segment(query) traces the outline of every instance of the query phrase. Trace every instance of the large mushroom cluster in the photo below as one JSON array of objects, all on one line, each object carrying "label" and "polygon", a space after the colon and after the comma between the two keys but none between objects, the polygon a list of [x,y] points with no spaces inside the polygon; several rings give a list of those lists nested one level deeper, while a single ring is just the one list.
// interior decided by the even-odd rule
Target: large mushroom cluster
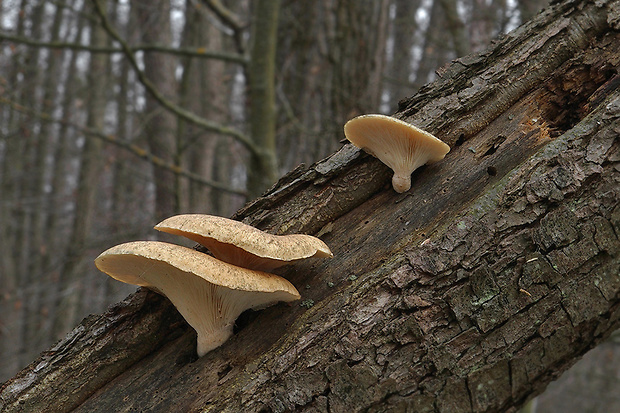
[{"label": "large mushroom cluster", "polygon": [[186,237],[197,242],[207,248],[213,256],[187,247],[158,241],[139,241],[120,244],[105,251],[94,260],[98,269],[119,281],[152,289],[168,297],[188,323],[197,331],[197,352],[200,357],[225,342],[233,333],[234,322],[242,312],[248,309],[261,309],[281,301],[290,302],[300,298],[299,292],[289,281],[268,271],[296,261],[313,257],[332,257],[332,253],[324,242],[312,236],[301,234],[280,236],[272,235],[240,222],[217,216],[192,214],[174,216],[163,221],[156,226],[157,230]]},{"label": "large mushroom cluster", "polygon": [[[232,335],[235,320],[245,309],[260,309],[281,301],[287,302],[299,299],[301,295],[290,282],[269,272],[276,268],[296,261],[313,257],[333,257],[327,245],[317,238],[308,235],[298,234],[282,236],[272,235],[240,222],[216,216],[191,214],[174,216],[154,226],[157,230],[186,237],[206,247],[213,256],[196,250],[173,244],[154,241],[131,242],[112,247],[97,257],[95,263],[98,268],[112,277],[123,282],[150,288],[168,297],[187,321],[197,331],[197,352],[200,357],[223,343]],[[393,188],[400,193],[410,190],[412,172],[423,164],[438,162],[449,152],[450,147],[432,135],[405,122],[388,116],[371,114],[357,117],[344,124],[344,132],[349,141],[379,159],[394,171],[392,182]]]}]

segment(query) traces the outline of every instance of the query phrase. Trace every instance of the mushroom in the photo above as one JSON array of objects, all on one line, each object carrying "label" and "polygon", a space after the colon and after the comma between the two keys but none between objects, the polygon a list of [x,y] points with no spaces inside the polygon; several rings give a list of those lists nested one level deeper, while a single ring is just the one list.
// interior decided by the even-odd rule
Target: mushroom
[{"label": "mushroom", "polygon": [[170,217],[155,226],[157,230],[186,237],[206,247],[216,258],[241,267],[264,271],[270,271],[278,267],[303,259],[314,257],[323,258],[334,257],[328,246],[318,238],[309,235],[299,234],[284,235],[280,236],[267,233],[256,228],[238,221],[216,216],[197,214],[187,214]]},{"label": "mushroom", "polygon": [[200,357],[225,342],[232,335],[234,322],[241,313],[247,309],[257,309],[266,307],[280,301],[293,301],[300,298],[300,294],[292,284],[281,277],[271,274],[239,267],[226,263],[201,252],[181,246],[157,241],[137,241],[118,245],[107,250],[98,256],[95,261],[97,268],[111,277],[123,282],[150,288],[168,297],[185,319],[197,331],[197,352]]},{"label": "mushroom", "polygon": [[393,170],[392,185],[396,192],[403,193],[411,188],[411,175],[414,170],[423,165],[437,162],[443,159],[450,149],[448,145],[429,133],[396,118],[377,114],[369,114],[360,116],[350,120],[344,125],[344,133],[348,140],[356,146],[376,157]]}]

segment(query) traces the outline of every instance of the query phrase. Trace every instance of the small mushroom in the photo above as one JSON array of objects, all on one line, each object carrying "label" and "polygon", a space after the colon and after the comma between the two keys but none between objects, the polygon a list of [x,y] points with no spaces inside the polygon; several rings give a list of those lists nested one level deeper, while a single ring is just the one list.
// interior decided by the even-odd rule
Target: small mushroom
[{"label": "small mushroom", "polygon": [[299,260],[314,257],[321,258],[334,257],[327,245],[319,239],[310,235],[298,234],[285,235],[281,236],[267,233],[244,223],[222,217],[198,214],[187,214],[170,217],[155,226],[157,230],[186,237],[206,247],[216,258],[241,267],[264,271],[270,271],[276,268]]},{"label": "small mushroom", "polygon": [[344,133],[348,140],[356,146],[376,157],[393,170],[392,185],[396,192],[403,193],[411,188],[411,175],[414,170],[423,165],[441,161],[449,151],[450,147],[442,141],[427,132],[400,120],[392,117],[376,114],[369,114],[360,116],[350,120],[344,125]]},{"label": "small mushroom", "polygon": [[185,247],[158,241],[138,241],[118,245],[107,250],[98,256],[95,261],[97,268],[111,277],[123,282],[150,288],[168,297],[185,319],[197,331],[197,352],[200,357],[225,342],[232,334],[235,320],[244,310],[263,308],[281,301],[293,301],[300,298],[300,294],[292,284],[281,277],[271,274],[239,267],[226,263],[201,252]]}]

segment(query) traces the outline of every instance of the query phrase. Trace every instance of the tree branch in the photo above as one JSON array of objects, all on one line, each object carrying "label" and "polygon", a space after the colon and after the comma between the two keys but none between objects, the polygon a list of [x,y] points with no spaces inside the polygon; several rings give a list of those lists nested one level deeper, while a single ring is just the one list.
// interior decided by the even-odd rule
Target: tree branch
[{"label": "tree branch", "polygon": [[242,39],[243,25],[235,14],[221,3],[220,0],[203,0],[206,6],[228,27],[233,31],[236,45],[238,51],[242,52],[245,50]]},{"label": "tree branch", "polygon": [[[177,48],[160,45],[138,45],[127,48],[132,54],[138,52],[156,52],[188,57],[193,57],[209,59],[215,59],[245,65],[249,62],[245,56],[235,53],[218,52],[208,51],[203,48],[196,47],[184,48]],[[44,42],[24,37],[0,32],[0,40],[22,44],[33,47],[55,49],[69,49],[79,51],[86,51],[92,53],[101,53],[110,54],[125,53],[125,50],[115,47],[97,47],[70,42],[54,41]]]},{"label": "tree branch", "polygon": [[186,178],[197,183],[225,192],[238,195],[246,196],[246,192],[242,190],[232,188],[222,183],[206,179],[199,175],[186,170],[177,165],[168,162],[133,143],[110,134],[106,134],[100,131],[90,128],[78,125],[63,119],[58,119],[47,113],[43,112],[38,112],[3,97],[0,97],[0,102],[9,105],[13,108],[18,111],[37,118],[43,121],[65,125],[74,128],[82,133],[104,141],[122,148],[157,167],[168,170],[175,174]]},{"label": "tree branch", "polygon": [[222,21],[224,23],[232,29],[236,31],[239,31],[243,29],[243,25],[239,21],[238,17],[230,10],[223,5],[219,0],[203,0],[207,7],[219,17]]},{"label": "tree branch", "polygon": [[112,26],[107,17],[104,10],[97,0],[93,0],[95,9],[101,20],[101,24],[106,31],[114,40],[118,42],[122,50],[128,61],[136,73],[138,79],[148,92],[166,109],[170,111],[180,118],[196,125],[208,131],[214,132],[233,137],[241,143],[253,154],[259,154],[260,150],[254,144],[248,136],[232,128],[214,123],[195,114],[181,107],[168,99],[159,92],[155,86],[146,76],[144,72],[140,67],[130,47]]}]

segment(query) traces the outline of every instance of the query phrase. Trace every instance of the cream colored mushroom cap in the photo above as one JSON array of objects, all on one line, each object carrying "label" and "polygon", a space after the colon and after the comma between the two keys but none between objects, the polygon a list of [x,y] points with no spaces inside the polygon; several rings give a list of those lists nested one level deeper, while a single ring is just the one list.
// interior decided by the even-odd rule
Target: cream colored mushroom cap
[{"label": "cream colored mushroom cap", "polygon": [[451,148],[445,143],[431,134],[401,120],[388,116],[377,114],[368,114],[351,119],[344,126],[344,134],[351,143],[376,157],[394,171],[393,184],[395,190],[402,193],[410,188],[411,173],[420,166],[442,160]]},{"label": "cream colored mushroom cap", "polygon": [[284,297],[293,300],[300,298],[298,291],[290,282],[279,276],[272,274],[240,267],[224,262],[198,251],[186,247],[159,241],[136,241],[117,245],[101,253],[95,260],[95,264],[99,270],[120,281],[130,284],[157,288],[154,277],[170,277],[170,266],[187,275],[201,278],[210,283],[234,290],[269,293],[282,292]]},{"label": "cream colored mushroom cap", "polygon": [[234,322],[242,312],[248,309],[257,309],[266,307],[280,301],[293,301],[300,298],[300,294],[290,282],[276,275],[234,266],[195,250],[181,246],[157,241],[138,241],[118,245],[105,251],[95,259],[95,264],[101,271],[122,282],[148,287],[166,296],[175,306],[185,319],[197,331],[197,352],[200,357],[223,343],[233,334]]},{"label": "cream colored mushroom cap", "polygon": [[184,214],[168,218],[156,225],[155,229],[161,231],[186,237],[204,246],[211,251],[216,258],[242,267],[267,271],[298,260],[314,257],[319,258],[329,258],[334,257],[328,246],[318,238],[306,234],[276,235],[267,233],[244,223],[223,217],[199,214]]}]

